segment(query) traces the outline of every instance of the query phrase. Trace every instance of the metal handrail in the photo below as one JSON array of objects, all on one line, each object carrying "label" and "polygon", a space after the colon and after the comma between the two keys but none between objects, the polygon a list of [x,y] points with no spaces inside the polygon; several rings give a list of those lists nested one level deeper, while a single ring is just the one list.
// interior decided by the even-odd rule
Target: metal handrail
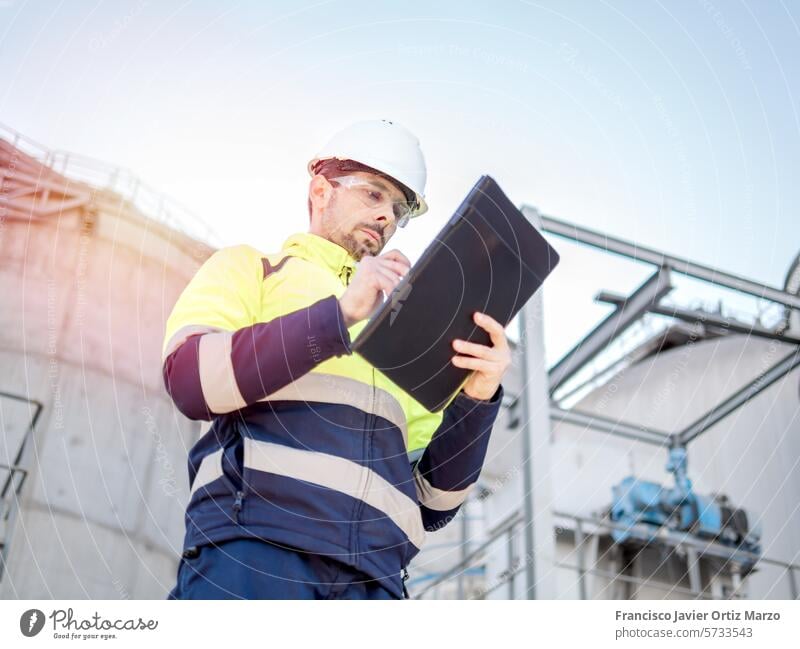
[{"label": "metal handrail", "polygon": [[[29,404],[34,407],[34,413],[23,436],[16,454],[11,465],[0,464],[0,466],[8,469],[9,474],[0,490],[0,504],[3,508],[0,512],[0,519],[5,521],[10,518],[22,488],[30,472],[20,465],[29,439],[33,435],[40,417],[43,411],[43,404],[39,401],[22,395],[0,391],[0,398],[5,398]],[[6,538],[0,538],[0,580],[2,580],[7,558],[7,547]],[[21,473],[22,477],[16,485],[14,485],[14,473]],[[9,496],[9,489],[13,495],[13,498]],[[4,533],[8,535],[8,527]]]},{"label": "metal handrail", "polygon": [[488,535],[486,540],[480,544],[477,548],[468,554],[454,566],[442,573],[433,580],[419,593],[414,596],[414,599],[421,599],[426,593],[452,578],[457,577],[460,572],[472,563],[473,560],[481,556],[489,546],[501,537],[509,532],[523,520],[521,512],[516,512],[509,516],[491,530]]},{"label": "metal handrail", "polygon": [[[414,599],[422,599],[427,593],[456,577],[484,555],[488,547],[505,535],[511,533],[523,520],[522,512],[518,511],[508,516],[490,531],[486,539],[474,550],[465,557],[428,584],[418,594],[414,595]],[[800,570],[800,564],[763,556],[747,555],[757,564],[766,564],[785,569],[793,596],[796,600],[799,595],[794,571]],[[562,512],[554,511],[552,515],[593,525],[603,530],[622,529],[629,530],[630,526],[600,519]],[[564,568],[573,568],[586,574],[595,574],[627,581],[658,587],[653,582],[628,575],[616,574],[596,568],[582,568],[561,563],[556,564]],[[524,571],[524,565],[514,568],[510,565],[505,575],[480,594],[484,597],[506,584]],[[682,592],[687,589],[677,586],[669,586],[676,592]],[[687,535],[683,542],[687,542],[691,539]]]},{"label": "metal handrail", "polygon": [[[8,465],[4,463],[0,463],[0,470],[7,470],[9,474],[7,480],[6,488],[0,493],[0,521],[8,520],[11,510],[11,506],[14,501],[6,494],[8,485],[13,485],[15,474],[19,473],[23,476],[12,493],[17,497],[29,473],[28,470],[18,465]],[[0,545],[4,544],[4,539],[0,536]]]},{"label": "metal handrail", "polygon": [[67,151],[50,149],[10,127],[0,123],[0,139],[6,139],[16,148],[51,170],[68,178],[116,193],[152,219],[187,235],[213,245],[219,245],[221,239],[211,226],[182,204],[143,181],[129,169],[87,156],[72,153]]}]

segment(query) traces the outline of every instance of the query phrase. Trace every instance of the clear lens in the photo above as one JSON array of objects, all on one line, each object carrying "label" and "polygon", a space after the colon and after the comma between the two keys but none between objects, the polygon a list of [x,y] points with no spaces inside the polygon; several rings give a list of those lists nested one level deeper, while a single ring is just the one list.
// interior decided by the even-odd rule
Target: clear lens
[{"label": "clear lens", "polygon": [[411,208],[408,203],[404,202],[402,203],[394,203],[393,206],[394,213],[396,220],[398,223],[402,220],[407,218],[411,212]]},{"label": "clear lens", "polygon": [[[364,205],[374,209],[388,202],[383,190],[366,179],[351,175],[332,178],[330,179],[349,189],[356,188],[356,194]],[[412,210],[412,206],[406,201],[392,202],[392,208],[396,223],[398,227],[405,227],[409,221]]]}]

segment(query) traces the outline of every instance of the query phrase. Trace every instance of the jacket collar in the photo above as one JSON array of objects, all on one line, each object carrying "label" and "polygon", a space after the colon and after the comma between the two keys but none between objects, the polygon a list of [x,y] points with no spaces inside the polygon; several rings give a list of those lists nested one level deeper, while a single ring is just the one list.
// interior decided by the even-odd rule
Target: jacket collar
[{"label": "jacket collar", "polygon": [[300,232],[292,235],[287,238],[282,247],[282,252],[305,259],[311,262],[329,269],[347,285],[356,267],[356,262],[346,249],[333,242],[318,235],[308,232]]}]

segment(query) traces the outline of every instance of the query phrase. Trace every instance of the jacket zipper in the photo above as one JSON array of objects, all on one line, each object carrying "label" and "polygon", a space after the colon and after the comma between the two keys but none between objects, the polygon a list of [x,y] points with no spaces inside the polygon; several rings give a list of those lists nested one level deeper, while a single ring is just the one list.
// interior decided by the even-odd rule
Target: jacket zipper
[{"label": "jacket zipper", "polygon": [[[372,404],[370,408],[370,414],[367,419],[368,423],[365,430],[366,440],[366,455],[365,460],[368,464],[372,454],[372,438],[374,427],[374,421],[375,417],[372,413],[374,410],[374,402],[375,398],[374,393],[374,367],[373,369]],[[367,465],[367,475],[361,497],[361,503],[358,508],[355,543],[354,544],[356,552],[358,552],[359,544],[358,531],[360,527],[361,519],[367,494],[372,480],[372,474],[371,469]]]},{"label": "jacket zipper", "polygon": [[[235,497],[232,507],[234,514],[236,523],[241,524],[240,516],[245,495],[245,491],[246,482],[245,480],[244,449],[242,449],[242,461],[240,466],[238,461],[233,462],[239,474],[238,478],[242,485],[236,484],[223,470],[223,476],[225,480],[233,490]],[[245,440],[241,436],[237,426],[234,422],[233,432],[237,436],[234,440],[233,446],[238,444],[245,445]],[[223,454],[227,452],[228,447],[227,443]],[[234,460],[236,455],[234,452]]]},{"label": "jacket zipper", "polygon": [[242,490],[236,490],[236,498],[233,505],[233,508],[237,524],[241,524],[240,517],[240,513],[243,505],[244,493]]},{"label": "jacket zipper", "polygon": [[[369,420],[370,423],[368,433],[369,437],[368,438],[369,460],[371,460],[373,449],[372,450],[375,422],[375,382],[374,375],[375,371],[372,367],[372,386],[371,407],[370,405],[371,414]],[[365,486],[364,495],[368,493],[372,478],[372,471],[370,470],[367,481]]]}]

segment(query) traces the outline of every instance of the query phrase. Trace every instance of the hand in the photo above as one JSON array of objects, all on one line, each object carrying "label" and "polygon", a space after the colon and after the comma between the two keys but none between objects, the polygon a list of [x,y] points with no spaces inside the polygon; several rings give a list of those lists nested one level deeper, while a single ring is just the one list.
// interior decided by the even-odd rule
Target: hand
[{"label": "hand", "polygon": [[476,312],[473,317],[476,324],[486,330],[490,335],[493,346],[487,346],[458,339],[453,340],[453,347],[459,354],[452,357],[452,363],[458,367],[474,370],[462,388],[467,395],[478,400],[488,400],[493,396],[500,384],[503,375],[511,363],[511,352],[505,334],[504,327],[498,322],[486,314]]},{"label": "hand", "polygon": [[411,265],[408,259],[399,250],[391,250],[379,256],[366,256],[361,259],[355,274],[348,287],[338,300],[348,328],[354,324],[370,316],[373,312],[383,301],[383,293],[390,294],[408,271]]}]

